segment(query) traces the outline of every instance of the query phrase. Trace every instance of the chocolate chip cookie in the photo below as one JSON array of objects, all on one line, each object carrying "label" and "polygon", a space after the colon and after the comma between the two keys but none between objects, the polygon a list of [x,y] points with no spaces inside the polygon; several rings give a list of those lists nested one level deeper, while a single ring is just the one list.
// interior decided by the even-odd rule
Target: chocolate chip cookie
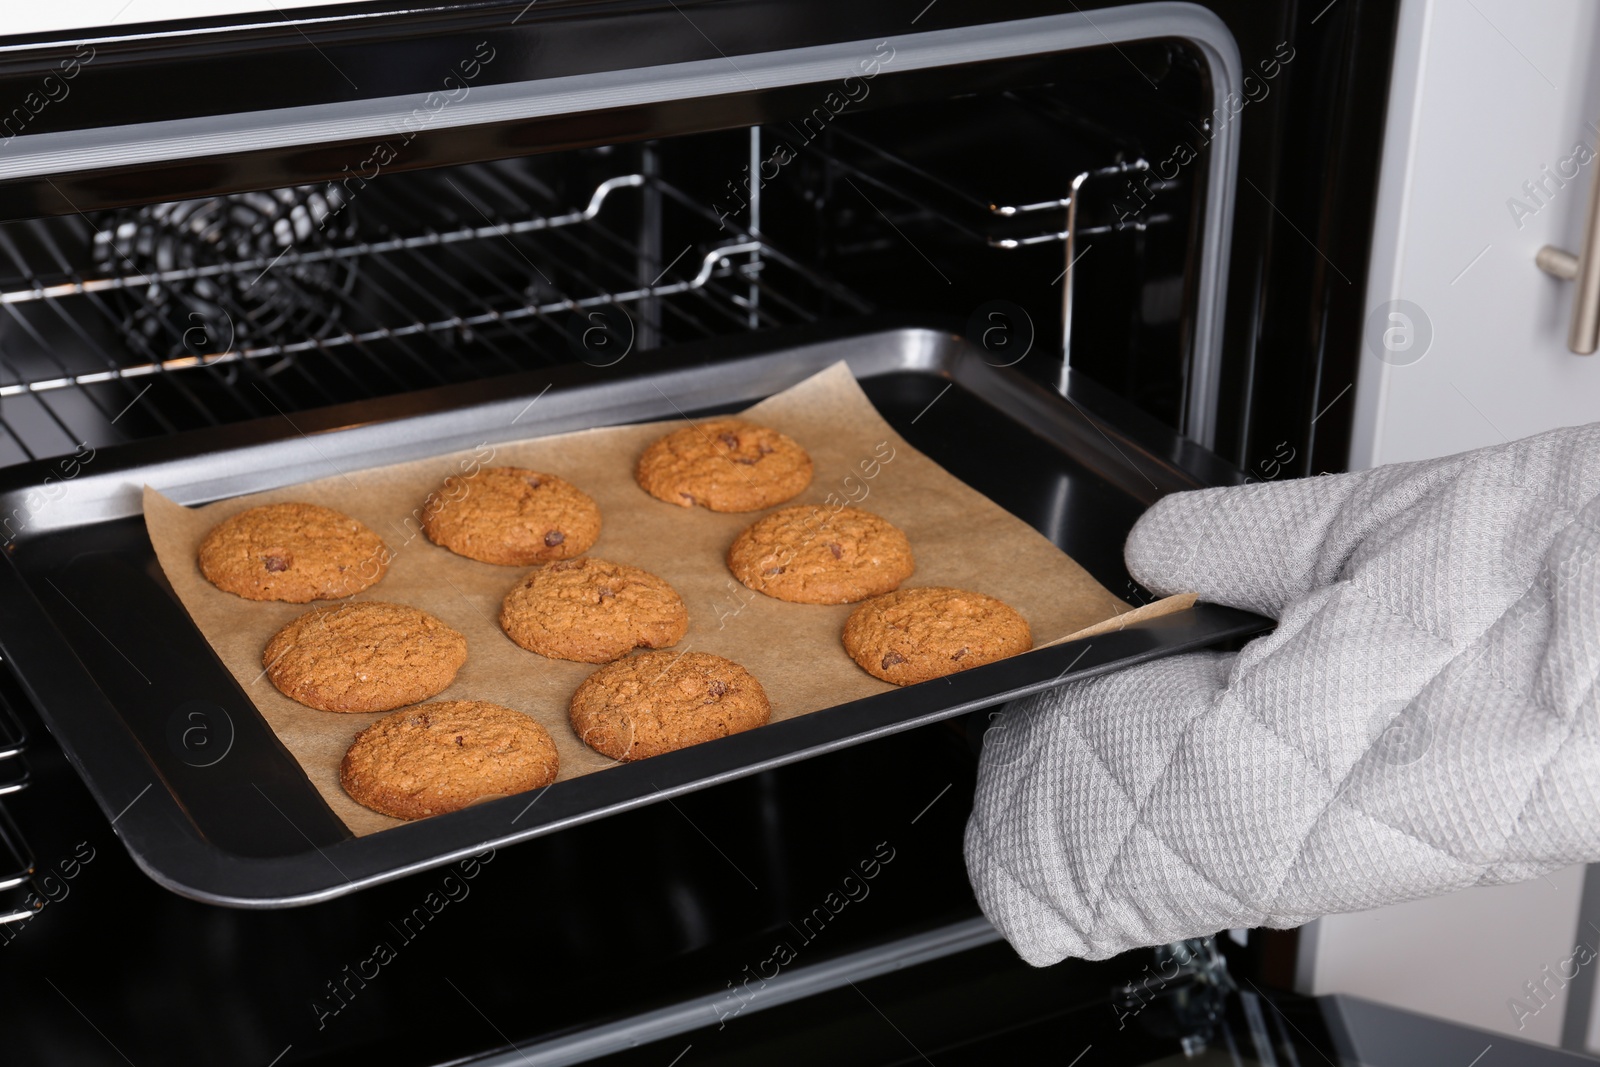
[{"label": "chocolate chip cookie", "polygon": [[452,477],[429,497],[424,506],[423,530],[431,541],[458,554],[487,563],[524,566],[572,558],[586,552],[599,536],[601,524],[600,510],[589,496],[556,475],[513,467],[482,468],[469,477]]},{"label": "chocolate chip cookie", "polygon": [[748,587],[778,599],[797,603],[830,604],[850,603],[893,590],[914,572],[914,563],[910,545],[903,532],[879,516],[855,508],[800,504],[780,510],[762,518],[738,535],[728,550],[727,563],[736,578]]},{"label": "chocolate chip cookie", "polygon": [[607,663],[639,647],[662,648],[676,644],[686,632],[689,616],[681,598],[666,581],[639,568],[592,558],[554,562],[527,575],[504,599],[500,620],[502,628],[519,646],[547,657],[593,663]]},{"label": "chocolate chip cookie", "polygon": [[898,685],[909,685],[979,666],[1029,650],[1033,646],[1028,623],[1019,612],[997,599],[983,594],[943,586],[900,590],[874,599],[855,609],[846,623],[841,637],[845,650],[870,674]]},{"label": "chocolate chip cookie", "polygon": [[307,503],[287,503],[260,506],[241,511],[215,526],[202,541],[197,555],[200,572],[217,588],[250,600],[304,603],[318,599],[336,599],[353,595],[375,584],[385,573],[390,556],[382,541],[364,524],[335,510]]},{"label": "chocolate chip cookie", "polygon": [[760,684],[743,667],[724,658],[703,652],[676,653],[648,652],[602,667],[580,685],[571,702],[570,717],[573,728],[588,746],[613,759],[628,761],[650,757],[763,725],[770,717],[770,704]]},{"label": "chocolate chip cookie", "polygon": [[636,481],[647,492],[661,500],[684,507],[700,505],[717,512],[755,511],[792,499],[810,484],[814,465],[806,451],[791,438],[775,430],[735,418],[722,418],[691,424],[656,441],[645,450],[636,467]]},{"label": "chocolate chip cookie", "polygon": [[340,764],[340,784],[353,799],[371,809],[396,818],[413,819],[454,811],[485,797],[514,794],[550,785],[559,773],[558,749],[544,728],[531,717],[500,705],[474,701],[448,701],[408,708],[379,720],[358,734]]},{"label": "chocolate chip cookie", "polygon": [[407,605],[377,602],[364,602],[308,612],[289,623],[269,641],[262,656],[265,672],[275,686],[291,699],[318,710],[340,712],[385,712],[435,696],[450,684],[467,657],[465,637],[429,614]]}]

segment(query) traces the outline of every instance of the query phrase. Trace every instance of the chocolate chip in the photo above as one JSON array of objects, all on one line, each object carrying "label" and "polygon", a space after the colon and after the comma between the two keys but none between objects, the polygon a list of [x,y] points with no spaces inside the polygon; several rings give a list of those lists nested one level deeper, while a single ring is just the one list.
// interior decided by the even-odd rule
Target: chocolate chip
[{"label": "chocolate chip", "polygon": [[881,662],[881,668],[886,670],[895,665],[906,662],[905,657],[894,651],[890,651],[883,656]]},{"label": "chocolate chip", "polygon": [[725,694],[727,690],[725,684],[718,680],[713,680],[710,684],[709,690],[711,695],[719,697]]},{"label": "chocolate chip", "polygon": [[560,545],[564,542],[565,538],[564,534],[558,530],[550,530],[545,535],[543,540],[546,547],[555,547]]},{"label": "chocolate chip", "polygon": [[696,501],[694,497],[687,493],[678,493],[680,499],[684,502],[684,506],[691,507],[695,505]]},{"label": "chocolate chip", "polygon": [[288,570],[290,565],[290,560],[287,556],[271,555],[267,555],[264,560],[265,569],[269,572],[282,572]]},{"label": "chocolate chip", "polygon": [[954,660],[959,660],[969,651],[965,646],[952,654],[951,659]]},{"label": "chocolate chip", "polygon": [[771,447],[761,443],[758,447],[759,454],[764,456],[770,454],[774,451]]},{"label": "chocolate chip", "polygon": [[776,576],[784,573],[786,568],[783,566],[778,566],[766,569],[763,573],[767,576]]},{"label": "chocolate chip", "polygon": [[598,598],[597,602],[602,602],[609,597],[614,598],[616,594],[611,588],[602,586],[598,591]]},{"label": "chocolate chip", "polygon": [[837,560],[842,558],[842,548],[839,544],[829,542],[827,547],[833,556],[833,558]]},{"label": "chocolate chip", "polygon": [[534,477],[525,477],[525,481],[529,486],[530,488],[537,489],[541,487],[542,483],[541,479]]},{"label": "chocolate chip", "polygon": [[731,433],[723,433],[718,435],[718,440],[730,450],[736,450],[739,446],[739,440],[737,436]]},{"label": "chocolate chip", "polygon": [[464,746],[464,739],[462,735],[457,735],[455,738],[455,744],[458,746]]}]

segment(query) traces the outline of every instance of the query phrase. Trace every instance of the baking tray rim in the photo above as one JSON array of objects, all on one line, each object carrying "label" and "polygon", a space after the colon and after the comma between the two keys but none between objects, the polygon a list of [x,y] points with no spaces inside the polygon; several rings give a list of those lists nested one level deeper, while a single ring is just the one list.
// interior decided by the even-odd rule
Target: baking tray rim
[{"label": "baking tray rim", "polygon": [[[1046,648],[924,685],[887,692],[660,757],[555,784],[532,795],[524,794],[290,855],[245,858],[212,845],[184,813],[176,791],[152,788],[162,775],[36,598],[9,552],[0,574],[0,596],[15,607],[0,618],[0,651],[16,665],[18,678],[139,866],[156,882],[185,897],[235,907],[266,908],[309,904],[575,825],[1013,699],[1053,685],[1257,631],[1271,623],[1248,613],[1208,604],[1082,641]],[[1077,415],[1157,492],[1205,484],[1160,457],[1163,449],[1105,435],[1116,430],[1019,374],[984,362],[982,351],[951,332],[903,328],[784,347],[782,340],[729,363],[713,359],[715,346],[684,346],[662,361],[665,370],[641,375],[670,406],[675,401],[666,386],[683,385],[676,397],[688,411],[760,399],[844,357],[862,377],[908,370],[946,377],[990,403],[1009,400],[1037,419],[1042,404],[1054,418],[1030,429],[1052,431],[1051,444],[1082,460],[1060,437]],[[306,463],[306,445],[323,462],[328,444],[364,445],[377,462],[398,462],[411,457],[377,450],[387,428],[425,423],[438,431],[474,413],[500,413],[530,396],[531,388],[508,396],[504,381],[483,383],[492,399],[396,419],[337,421],[314,428],[315,441],[295,422],[253,442],[184,457],[185,434],[162,439],[168,458],[153,465],[115,456],[99,479],[133,471],[174,473],[226,463],[226,458],[287,446]],[[158,486],[189,502],[259,491],[260,483],[217,494],[212,483]],[[662,416],[626,396],[606,410],[612,423],[596,423],[589,408],[588,427]],[[523,425],[505,440],[558,432],[563,410]],[[420,455],[452,451],[457,435],[420,437]],[[128,517],[112,493],[94,501],[101,521]],[[516,807],[515,823],[542,803],[543,810],[519,830],[507,830],[503,819]],[[287,464],[274,469],[284,485],[308,478]],[[0,488],[0,507],[15,495],[18,467]],[[754,372],[737,389],[729,388],[731,365]],[[106,794],[118,781],[129,786],[118,798]],[[580,399],[588,390],[579,383],[565,388]],[[80,707],[75,715],[52,714],[58,707]],[[83,704],[99,705],[96,716],[82,715]],[[583,804],[584,795],[600,794],[601,804]],[[109,732],[99,725],[107,715],[117,726]],[[536,378],[560,379],[559,368]],[[60,670],[64,657],[79,669]]]},{"label": "baking tray rim", "polygon": [[[604,382],[605,367],[576,363],[358,401],[191,430],[105,447],[75,476],[63,478],[60,456],[0,468],[0,517],[24,509],[27,496],[52,480],[62,494],[28,519],[16,543],[56,530],[142,514],[142,484],[151,484],[179,503],[196,505],[338,473],[321,447],[328,440],[359,443],[354,458],[379,466],[471,448],[481,441],[496,443],[661,417],[648,403],[661,404],[660,394],[642,383],[686,384],[694,375],[732,362],[761,364],[766,372],[734,386],[718,381],[719,395],[687,395],[690,402],[714,406],[756,402],[843,357],[859,375],[864,364],[888,349],[898,361],[875,372],[911,371],[935,374],[963,387],[1069,453],[1069,443],[1101,451],[1114,446],[1114,465],[1098,472],[1147,505],[1168,492],[1243,481],[1244,473],[1090,379],[1068,371],[1066,397],[1012,370],[1010,364],[989,363],[981,350],[955,332],[886,314],[807,327],[688,343],[648,354],[662,369],[624,381]],[[597,386],[625,395],[607,411],[613,421],[595,422],[590,408],[551,411],[563,394]],[[385,431],[403,423],[429,432],[461,418],[516,411],[486,432],[426,433],[399,442]],[[222,455],[255,450],[268,464],[256,470],[232,472],[228,483],[196,477]],[[550,394],[536,421],[521,425],[519,407],[548,385]],[[855,360],[831,352],[846,345],[871,351]],[[1093,457],[1071,454],[1093,467]],[[1122,443],[1111,447],[1107,430]]]}]

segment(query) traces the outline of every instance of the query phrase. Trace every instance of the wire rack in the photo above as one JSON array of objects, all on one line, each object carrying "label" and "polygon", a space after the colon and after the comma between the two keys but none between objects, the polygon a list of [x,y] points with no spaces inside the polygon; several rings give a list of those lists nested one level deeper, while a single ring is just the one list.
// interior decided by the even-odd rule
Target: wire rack
[{"label": "wire rack", "polygon": [[[865,301],[759,238],[716,233],[714,214],[681,191],[641,172],[614,174],[572,192],[556,189],[515,160],[391,177],[351,189],[331,184],[159,205],[94,217],[75,215],[0,228],[0,466],[146,436],[580,360],[606,365],[625,352],[700,338],[793,325],[870,309]],[[677,248],[658,248],[661,211],[674,209],[702,239]]]}]

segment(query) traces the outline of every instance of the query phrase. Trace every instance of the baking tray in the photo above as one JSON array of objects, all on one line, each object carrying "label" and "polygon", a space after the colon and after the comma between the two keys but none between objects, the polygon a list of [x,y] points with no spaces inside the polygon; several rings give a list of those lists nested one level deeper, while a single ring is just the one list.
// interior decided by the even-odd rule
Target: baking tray
[{"label": "baking tray", "polygon": [[357,838],[335,817],[188,618],[167,584],[148,541],[139,505],[145,483],[188,505],[478,445],[593,427],[739,409],[844,359],[887,420],[915,446],[1053,540],[1114,592],[1141,595],[1122,567],[1120,545],[1143,508],[1166,492],[1239,480],[1239,473],[1081,379],[1062,397],[1013,370],[989,365],[984,351],[947,332],[905,326],[849,336],[790,334],[781,341],[745,338],[633,355],[605,369],[580,364],[103,449],[66,479],[56,460],[0,470],[0,516],[21,515],[25,523],[0,566],[0,649],[134,859],[154,880],[191,899],[242,907],[278,907],[315,902],[627,809],[982,708],[1060,683],[1259,631],[1271,623],[1248,613],[1206,604],[1112,633],[1032,652],[935,681],[850,702],[702,745]]}]

